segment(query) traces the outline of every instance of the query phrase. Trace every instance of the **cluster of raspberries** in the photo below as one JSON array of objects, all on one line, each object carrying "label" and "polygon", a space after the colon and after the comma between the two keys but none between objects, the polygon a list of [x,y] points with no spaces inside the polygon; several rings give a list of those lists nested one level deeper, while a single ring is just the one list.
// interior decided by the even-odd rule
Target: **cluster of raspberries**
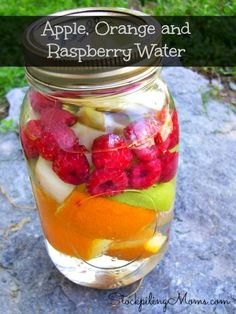
[{"label": "cluster of raspberries", "polygon": [[67,111],[62,109],[60,103],[46,98],[40,94],[35,92],[31,97],[31,104],[34,111],[38,113],[39,119],[28,121],[24,129],[20,128],[20,134],[23,147],[27,158],[34,158],[40,155],[45,159],[52,162],[52,169],[64,182],[76,185],[86,182],[88,192],[92,195],[104,195],[111,196],[120,193],[128,188],[135,189],[144,189],[149,187],[158,182],[166,182],[172,179],[175,175],[177,170],[178,156],[178,152],[170,152],[170,150],[178,144],[179,139],[178,120],[176,111],[173,111],[172,118],[172,131],[164,141],[160,133],[161,127],[160,121],[153,117],[144,118],[130,123],[123,131],[123,136],[111,133],[100,136],[95,139],[92,146],[92,160],[94,168],[91,173],[89,163],[86,157],[87,148],[79,144],[79,140],[76,136],[74,132],[70,127],[77,122],[77,117]]}]

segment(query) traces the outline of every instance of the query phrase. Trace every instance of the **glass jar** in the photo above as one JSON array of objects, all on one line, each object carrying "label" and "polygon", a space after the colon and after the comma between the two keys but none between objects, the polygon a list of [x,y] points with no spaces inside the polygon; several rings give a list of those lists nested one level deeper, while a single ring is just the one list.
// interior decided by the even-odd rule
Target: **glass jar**
[{"label": "glass jar", "polygon": [[160,76],[160,67],[152,67],[135,70],[131,68],[123,73],[124,69],[110,71],[108,76],[101,73],[90,81],[88,74],[85,84],[84,76],[69,75],[65,72],[61,73],[61,82],[58,78],[53,81],[53,73],[49,71],[43,76],[39,69],[34,67],[25,69],[30,86],[22,107],[20,122],[20,136],[38,209],[48,254],[59,271],[72,281],[81,285],[98,288],[113,288],[132,283],[149,273],[161,259],[167,246],[175,196],[178,158],[179,131],[177,114],[173,100]]}]

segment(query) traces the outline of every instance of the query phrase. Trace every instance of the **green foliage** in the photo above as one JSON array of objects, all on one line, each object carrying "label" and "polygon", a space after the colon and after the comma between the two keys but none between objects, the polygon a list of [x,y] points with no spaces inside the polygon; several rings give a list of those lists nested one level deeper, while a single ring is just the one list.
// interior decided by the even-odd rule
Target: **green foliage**
[{"label": "green foliage", "polygon": [[59,0],[55,1],[41,0],[10,0],[6,1],[2,1],[0,8],[0,15],[40,15],[49,14],[60,11],[72,9],[80,7],[108,6],[113,7],[128,7],[128,1],[124,0]]},{"label": "green foliage", "polygon": [[0,70],[0,99],[6,94],[9,89],[16,87],[21,87],[26,85],[26,81],[24,73],[24,69],[20,67],[1,67]]},{"label": "green foliage", "polygon": [[202,73],[207,76],[212,78],[216,78],[220,76],[223,76],[231,78],[235,80],[236,80],[236,66],[232,66],[234,67],[195,67],[194,70],[195,68],[198,72]]},{"label": "green foliage", "polygon": [[[203,1],[199,0],[156,0],[150,1],[140,0],[140,4],[144,6],[142,9],[150,14],[161,15],[172,15],[170,16],[179,15],[233,15],[236,11],[236,1],[232,0],[207,0]],[[59,11],[81,7],[107,6],[114,7],[123,7],[127,8],[132,1],[124,0],[59,0],[55,1],[41,0],[9,0],[7,1],[1,1],[0,10],[0,15],[39,15],[50,14]],[[1,67],[0,70],[0,107],[3,97],[10,88],[22,86],[26,85],[26,81],[24,77],[24,72],[23,68],[11,67],[6,68]],[[226,69],[222,68],[215,68],[215,71],[221,75],[236,76],[236,67]],[[138,0],[133,2],[137,4]]]},{"label": "green foliage", "polygon": [[220,90],[218,86],[216,85],[210,85],[210,86],[209,90],[201,94],[202,104],[202,111],[207,115],[208,115],[207,106],[210,99],[219,99],[220,97]]},{"label": "green foliage", "polygon": [[[236,11],[236,1],[232,0],[203,0],[205,1],[197,0],[154,0],[150,1],[146,0],[139,0],[140,4],[144,7],[144,11],[147,11],[156,15],[198,15],[234,15]],[[124,0],[59,0],[55,1],[41,0],[9,0],[7,1],[1,1],[0,12],[1,15],[41,15],[48,14],[59,11],[81,7],[107,6],[114,7],[123,7],[127,8],[132,1]],[[133,2],[137,4],[138,0]]]},{"label": "green foliage", "polygon": [[218,86],[216,85],[211,85],[209,90],[203,93],[202,96],[202,100],[203,104],[206,104],[209,100],[209,99],[213,98],[216,99],[220,97],[220,90]]},{"label": "green foliage", "polygon": [[21,87],[27,85],[26,79],[25,78],[24,69],[21,67],[0,67],[0,110],[2,107],[3,112],[7,110],[4,109],[6,103],[5,96],[7,92],[11,89],[15,87]]},{"label": "green foliage", "polygon": [[194,16],[200,16],[204,15],[208,16],[219,15],[234,15],[236,11],[236,1],[232,0],[203,0],[205,1],[197,0],[157,0],[155,1],[142,1],[147,8],[146,10],[150,12],[149,8],[151,3],[152,11],[154,15],[180,16],[182,15],[189,16],[187,15]]},{"label": "green foliage", "polygon": [[13,119],[2,119],[4,120],[0,120],[0,133],[15,132],[17,132],[18,128],[17,130],[17,125],[15,123]]}]

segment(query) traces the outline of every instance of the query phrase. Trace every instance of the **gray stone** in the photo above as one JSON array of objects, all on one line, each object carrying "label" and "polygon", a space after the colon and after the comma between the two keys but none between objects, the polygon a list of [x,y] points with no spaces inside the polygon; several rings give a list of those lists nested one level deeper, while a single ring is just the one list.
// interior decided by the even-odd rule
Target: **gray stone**
[{"label": "gray stone", "polygon": [[[176,213],[172,228],[169,248],[165,256],[158,266],[146,277],[137,293],[137,297],[148,297],[151,291],[155,298],[163,300],[187,293],[187,300],[198,299],[209,301],[213,299],[227,299],[231,304],[207,305],[182,304],[168,305],[166,313],[196,314],[201,313],[236,313],[235,300],[235,279],[236,233],[235,228],[236,174],[235,160],[236,152],[236,116],[227,105],[211,100],[207,106],[207,114],[204,113],[200,94],[208,90],[207,80],[200,75],[186,68],[168,68],[163,71],[163,76],[167,82],[175,100],[179,114],[181,129],[181,155],[179,167],[177,195],[175,204]],[[78,286],[70,282],[59,273],[51,262],[45,250],[37,212],[33,210],[12,207],[4,196],[0,194],[1,209],[0,230],[1,241],[0,246],[0,311],[7,314],[56,313],[95,313],[99,314],[110,313],[138,313],[138,305],[119,304],[113,308],[108,294],[115,291],[101,291]],[[10,134],[0,135],[0,184],[17,204],[34,206],[29,180],[17,136]],[[141,313],[163,313],[163,305],[144,305]],[[127,296],[137,284],[117,290]],[[12,225],[24,221],[19,231],[12,231]],[[19,102],[14,101],[15,113],[10,116],[17,118]],[[10,92],[10,99],[15,92]]]},{"label": "gray stone", "polygon": [[236,83],[231,81],[229,84],[230,88],[234,91],[236,91]]},{"label": "gray stone", "polygon": [[7,93],[6,97],[10,105],[9,113],[8,118],[12,119],[17,123],[18,123],[20,111],[20,107],[22,103],[26,92],[28,88],[29,87],[25,87],[23,88],[15,88],[11,90]]}]

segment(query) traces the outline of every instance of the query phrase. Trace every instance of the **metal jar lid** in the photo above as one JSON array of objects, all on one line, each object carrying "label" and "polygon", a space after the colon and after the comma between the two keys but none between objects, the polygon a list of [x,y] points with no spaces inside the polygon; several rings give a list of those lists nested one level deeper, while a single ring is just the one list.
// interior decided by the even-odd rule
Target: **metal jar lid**
[{"label": "metal jar lid", "polygon": [[[26,75],[29,81],[34,84],[35,82],[39,84],[53,89],[70,90],[100,88],[104,85],[114,86],[120,86],[125,85],[134,80],[138,81],[154,73],[160,65],[160,59],[152,58],[144,63],[137,59],[134,51],[131,58],[131,62],[128,66],[120,61],[120,58],[106,59],[101,59],[94,63],[83,66],[66,66],[62,64],[61,66],[26,66]],[[131,19],[134,26],[143,25],[147,24],[147,15],[142,12],[127,9],[99,8],[85,8],[59,12],[51,15],[50,16],[57,25],[63,16],[64,22],[66,17],[71,18],[85,17],[90,16],[111,17]],[[38,35],[40,30],[45,24],[45,18],[38,20],[26,30],[24,38],[24,46],[30,51],[40,58],[45,55],[46,49]],[[161,39],[160,35],[155,34],[155,42],[160,44]],[[128,47],[130,43],[121,43],[124,47]]]}]

